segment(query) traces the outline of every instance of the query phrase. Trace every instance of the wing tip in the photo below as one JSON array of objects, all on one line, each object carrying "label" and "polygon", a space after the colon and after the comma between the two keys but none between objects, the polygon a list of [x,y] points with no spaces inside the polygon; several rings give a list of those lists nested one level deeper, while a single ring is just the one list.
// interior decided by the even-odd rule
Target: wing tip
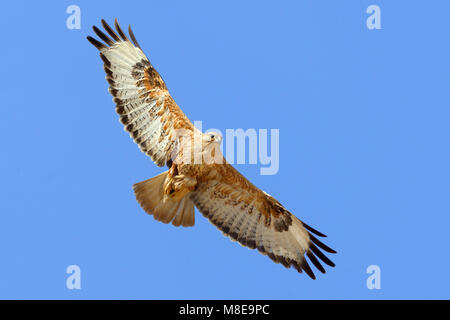
[{"label": "wing tip", "polygon": [[142,50],[139,44],[136,39],[132,30],[131,25],[129,25],[128,28],[128,32],[135,46]]},{"label": "wing tip", "polygon": [[323,243],[315,237],[311,233],[309,234],[311,242],[315,244],[320,248],[325,251],[332,254],[336,254],[338,252],[333,249],[329,247]]},{"label": "wing tip", "polygon": [[121,28],[118,22],[118,20],[116,17],[114,21],[114,25],[116,29],[116,30],[119,34],[119,35],[123,41],[128,41],[129,43],[129,39],[128,38]]},{"label": "wing tip", "polygon": [[114,20],[114,24],[115,30],[107,23],[105,19],[100,20],[102,26],[107,34],[106,34],[96,26],[92,26],[94,33],[102,40],[106,43],[106,45],[103,43],[92,37],[88,36],[88,40],[99,50],[107,49],[113,45],[118,42],[130,42],[136,47],[142,50],[131,28],[131,25],[129,25],[128,30],[129,36],[131,39],[131,41],[123,30],[120,26],[117,17]]},{"label": "wing tip", "polygon": [[302,221],[301,220],[302,225],[309,231],[314,234],[320,237],[326,237],[328,236],[324,234],[313,228],[307,224]]},{"label": "wing tip", "polygon": [[87,36],[86,39],[95,47],[100,51],[101,51],[107,48],[107,46],[94,38],[90,36]]}]

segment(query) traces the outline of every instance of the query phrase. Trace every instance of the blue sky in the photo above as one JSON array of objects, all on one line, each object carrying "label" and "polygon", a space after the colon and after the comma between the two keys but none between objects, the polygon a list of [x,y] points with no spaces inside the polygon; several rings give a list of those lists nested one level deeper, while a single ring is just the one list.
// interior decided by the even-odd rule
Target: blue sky
[{"label": "blue sky", "polygon": [[[450,28],[448,24],[449,1],[375,1],[187,1],[114,1],[4,2],[1,14],[3,71],[0,79],[3,122],[0,128],[1,153],[0,250],[0,298],[79,299],[111,298],[140,299],[449,299],[450,265],[448,230],[450,222],[449,184]],[[110,97],[98,52],[84,39],[102,17],[111,23],[116,16],[124,27],[131,23],[136,37],[153,64],[163,76],[175,100],[192,121],[202,120],[204,128],[280,129],[280,169],[276,175],[260,176],[260,165],[235,165],[249,180],[278,199],[298,217],[329,236],[325,242],[339,252],[332,257],[337,266],[314,281],[271,262],[268,258],[229,241],[198,212],[195,228],[183,229],[160,223],[144,213],[134,199],[131,185],[162,172],[137,147],[123,130]],[[77,264],[81,269],[81,290],[66,289],[66,267]],[[381,6],[381,30],[368,30],[366,8],[373,3]],[[73,3],[81,8],[81,30],[66,29],[67,7]],[[368,290],[366,267],[377,264],[381,270],[381,290]]]}]

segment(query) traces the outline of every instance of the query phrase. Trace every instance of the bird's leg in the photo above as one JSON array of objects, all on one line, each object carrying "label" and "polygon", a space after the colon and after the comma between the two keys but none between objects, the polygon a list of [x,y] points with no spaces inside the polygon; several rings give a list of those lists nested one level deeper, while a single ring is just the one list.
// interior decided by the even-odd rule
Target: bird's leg
[{"label": "bird's leg", "polygon": [[198,181],[194,178],[188,176],[182,175],[178,175],[173,178],[174,183],[173,183],[175,190],[175,192],[179,192],[185,190],[188,192],[193,191],[197,182]]},{"label": "bird's leg", "polygon": [[197,183],[196,178],[181,174],[179,174],[178,169],[176,164],[173,164],[170,169],[167,176],[166,180],[164,184],[164,190],[165,198],[176,199],[180,199],[184,197],[188,193],[194,190]]}]

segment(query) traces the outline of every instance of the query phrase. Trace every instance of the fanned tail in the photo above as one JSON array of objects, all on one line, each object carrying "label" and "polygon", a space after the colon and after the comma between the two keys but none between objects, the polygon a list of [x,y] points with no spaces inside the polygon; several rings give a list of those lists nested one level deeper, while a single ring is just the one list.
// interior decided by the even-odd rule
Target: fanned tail
[{"label": "fanned tail", "polygon": [[188,196],[176,200],[164,196],[164,183],[166,179],[168,171],[166,171],[152,178],[135,184],[133,187],[136,198],[138,202],[141,206],[148,214],[153,215],[155,219],[167,224],[171,222],[175,226],[185,226],[183,227],[193,226],[195,222],[194,205]]}]

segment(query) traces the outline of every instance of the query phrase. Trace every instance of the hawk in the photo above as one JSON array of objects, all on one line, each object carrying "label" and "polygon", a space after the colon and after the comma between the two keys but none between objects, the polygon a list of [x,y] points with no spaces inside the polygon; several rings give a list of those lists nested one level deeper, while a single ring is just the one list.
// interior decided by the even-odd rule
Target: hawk
[{"label": "hawk", "polygon": [[[326,273],[321,262],[332,267],[336,265],[322,252],[337,253],[317,238],[326,236],[297,218],[272,196],[257,188],[226,161],[219,148],[222,137],[214,132],[203,133],[194,126],[172,98],[164,81],[143,52],[129,26],[127,36],[115,19],[115,31],[105,21],[101,20],[105,33],[93,25],[93,30],[101,41],[89,36],[87,38],[100,52],[106,74],[106,79],[121,122],[139,148],[159,166],[167,166],[168,170],[150,179],[137,183],[133,187],[136,198],[142,209],[159,221],[185,227],[193,226],[195,207],[214,225],[230,238],[251,249],[257,248],[259,252],[288,268],[293,267],[300,273],[304,272],[314,280],[315,276],[306,258],[321,272]],[[208,155],[215,161],[206,161]],[[201,161],[196,161],[199,153]]]}]

